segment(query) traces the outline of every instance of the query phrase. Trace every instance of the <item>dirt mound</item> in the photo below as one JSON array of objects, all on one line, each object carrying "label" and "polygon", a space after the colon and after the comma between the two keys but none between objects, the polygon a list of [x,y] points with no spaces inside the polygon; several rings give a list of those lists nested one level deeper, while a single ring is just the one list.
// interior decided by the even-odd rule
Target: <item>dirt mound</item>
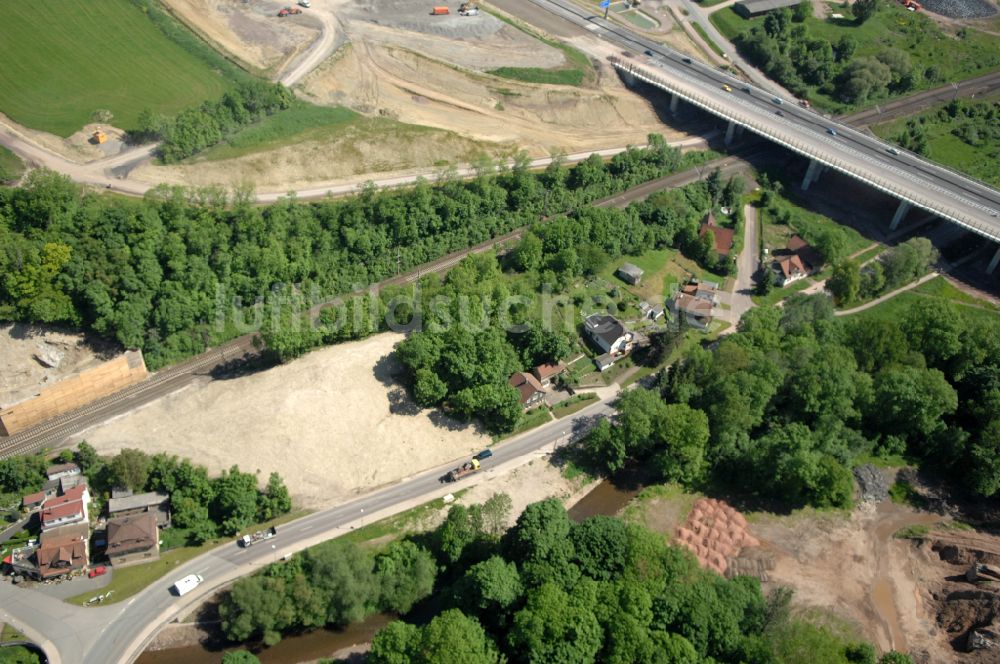
[{"label": "dirt mound", "polygon": [[946,562],[967,567],[973,562],[985,563],[996,566],[1000,564],[1000,541],[997,537],[969,531],[960,533],[950,532],[946,533],[935,532],[927,536],[925,540],[930,542],[932,550],[938,553],[941,559]]},{"label": "dirt mound", "polygon": [[720,574],[725,575],[732,559],[736,557],[744,547],[759,546],[759,541],[750,534],[744,516],[724,502],[716,499],[703,498],[696,501],[686,522],[676,529],[675,536],[677,541],[694,553],[701,565]]},{"label": "dirt mound", "polygon": [[888,481],[884,473],[877,468],[869,464],[856,467],[853,472],[859,491],[859,500],[862,502],[869,502],[878,503],[883,501],[888,498],[888,490],[889,486]]}]

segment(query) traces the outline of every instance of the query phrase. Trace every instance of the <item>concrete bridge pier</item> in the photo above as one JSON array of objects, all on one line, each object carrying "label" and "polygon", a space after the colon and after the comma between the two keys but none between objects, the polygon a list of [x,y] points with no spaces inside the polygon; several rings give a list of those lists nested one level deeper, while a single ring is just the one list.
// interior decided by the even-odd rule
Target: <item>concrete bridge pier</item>
[{"label": "concrete bridge pier", "polygon": [[672,93],[670,98],[669,109],[670,113],[676,113],[677,111],[679,101],[679,97],[676,93]]},{"label": "concrete bridge pier", "polygon": [[629,87],[634,87],[636,83],[636,79],[634,75],[631,70],[621,70],[622,77],[628,88]]},{"label": "concrete bridge pier", "polygon": [[724,141],[727,146],[731,143],[733,139],[737,129],[737,125],[733,121],[729,121],[726,131]]},{"label": "concrete bridge pier", "polygon": [[808,190],[809,186],[818,179],[823,169],[823,165],[813,159],[811,159],[800,188],[804,191]]},{"label": "concrete bridge pier", "polygon": [[890,224],[890,231],[894,231],[905,217],[911,208],[911,204],[905,201],[901,201]]},{"label": "concrete bridge pier", "polygon": [[1000,247],[998,247],[991,260],[988,265],[986,270],[987,274],[992,274],[1000,263]]}]

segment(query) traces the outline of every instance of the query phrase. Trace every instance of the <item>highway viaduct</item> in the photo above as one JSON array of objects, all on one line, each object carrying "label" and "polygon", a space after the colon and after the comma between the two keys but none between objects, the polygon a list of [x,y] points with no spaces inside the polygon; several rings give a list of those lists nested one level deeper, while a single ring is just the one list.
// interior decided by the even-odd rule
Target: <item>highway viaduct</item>
[{"label": "highway viaduct", "polygon": [[[586,29],[595,35],[625,49],[624,57],[612,56],[610,62],[629,85],[644,83],[671,94],[670,111],[675,112],[681,100],[727,121],[726,144],[747,130],[810,160],[801,186],[804,191],[828,169],[843,173],[895,198],[899,203],[889,227],[894,231],[913,207],[921,209],[1000,244],[1000,192],[967,176],[895,147],[848,125],[797,104],[796,100],[781,97],[742,81],[725,72],[700,62],[593,14],[565,0],[531,0],[536,4]],[[1000,262],[1000,248],[997,248],[986,270],[992,273]]]}]

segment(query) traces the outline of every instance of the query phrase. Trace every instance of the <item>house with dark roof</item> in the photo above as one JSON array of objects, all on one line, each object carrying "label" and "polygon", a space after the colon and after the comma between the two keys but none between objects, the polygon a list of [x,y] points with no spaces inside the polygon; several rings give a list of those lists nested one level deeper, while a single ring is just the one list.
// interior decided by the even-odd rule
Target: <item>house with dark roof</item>
[{"label": "house with dark roof", "polygon": [[699,237],[704,237],[707,233],[711,233],[713,237],[715,251],[724,258],[728,258],[733,245],[734,237],[734,230],[722,227],[718,225],[713,213],[709,212],[703,221],[699,229]]},{"label": "house with dark roof", "polygon": [[162,492],[148,492],[141,494],[120,496],[109,499],[107,504],[109,517],[119,517],[147,513],[155,514],[158,527],[168,527],[170,523],[170,495]]},{"label": "house with dark roof", "polygon": [[518,372],[511,375],[508,382],[519,393],[519,401],[522,407],[526,409],[538,404],[545,397],[545,392],[543,386],[532,374],[523,372]]},{"label": "house with dark roof", "polygon": [[624,324],[613,316],[601,314],[594,314],[584,319],[584,332],[586,337],[595,349],[601,351],[601,355],[594,359],[599,371],[603,371],[613,365],[616,360],[628,354],[633,349],[634,334],[625,328]]},{"label": "house with dark roof", "polygon": [[145,512],[122,517],[110,518],[107,523],[106,539],[107,543],[106,553],[112,565],[117,568],[158,559],[159,555],[159,533],[155,512]]},{"label": "house with dark roof", "polygon": [[624,282],[634,285],[638,285],[644,272],[641,268],[633,264],[627,262],[618,268],[616,273]]},{"label": "house with dark roof", "polygon": [[41,533],[38,546],[23,547],[13,551],[8,562],[16,572],[38,580],[51,579],[86,568],[89,557],[89,523],[77,524],[52,528]]},{"label": "house with dark roof", "polygon": [[533,375],[543,388],[547,388],[562,374],[567,370],[566,365],[561,362],[556,363],[549,363],[536,366],[531,370],[531,374]]},{"label": "house with dark roof", "polygon": [[822,268],[823,262],[821,255],[797,234],[788,239],[786,249],[775,251],[771,267],[778,285],[782,287],[813,274]]}]

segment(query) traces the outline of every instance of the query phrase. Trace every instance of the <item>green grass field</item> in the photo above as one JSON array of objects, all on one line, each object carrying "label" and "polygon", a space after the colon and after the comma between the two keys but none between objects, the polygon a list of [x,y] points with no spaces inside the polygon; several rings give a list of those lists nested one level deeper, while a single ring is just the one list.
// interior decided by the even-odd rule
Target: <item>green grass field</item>
[{"label": "green grass field", "polygon": [[692,23],[692,26],[702,39],[717,55],[721,56],[725,55],[720,46],[714,42],[700,24],[696,23]]},{"label": "green grass field", "polygon": [[[127,129],[134,126],[140,112],[147,107],[167,115],[222,95],[232,74],[210,66],[205,55],[181,46],[173,36],[168,38],[139,5],[125,0],[91,0],[87,2],[51,0],[28,6],[13,2],[0,3],[0,25],[4,25],[0,48],[0,110],[20,124],[66,137],[83,127],[97,109],[108,109],[114,114],[113,125]],[[155,7],[149,16],[156,15],[161,23],[165,20]]]},{"label": "green grass field", "polygon": [[959,311],[969,320],[984,319],[994,319],[1000,312],[997,308],[990,303],[973,297],[957,289],[942,277],[937,277],[909,291],[903,292],[869,309],[849,315],[848,318],[866,320],[884,320],[898,322],[912,306],[926,306],[928,302],[947,301],[957,305]]},{"label": "green grass field", "polygon": [[491,70],[487,73],[500,77],[529,83],[580,86],[593,80],[596,74],[588,56],[572,46],[546,38],[519,21],[494,12],[495,17],[509,24],[545,44],[563,51],[566,61],[562,67],[550,69],[531,67],[503,67]]},{"label": "green grass field", "polygon": [[297,100],[290,108],[266,117],[262,120],[237,132],[223,142],[197,155],[194,159],[201,160],[207,159],[212,160],[235,158],[249,153],[279,147],[287,144],[293,139],[297,142],[323,137],[342,130],[351,124],[364,118],[349,109],[338,107],[332,108],[316,106]]},{"label": "green grass field", "polygon": [[[928,148],[928,156],[933,160],[965,173],[995,187],[1000,187],[1000,145],[993,141],[984,141],[977,145],[971,145],[962,140],[952,132],[963,122],[962,118],[943,121],[939,116],[939,110],[947,105],[941,105],[927,110],[917,116],[875,126],[871,128],[878,136],[892,142],[905,131],[908,120],[915,119],[920,123],[926,135]],[[976,101],[1000,101],[1000,94],[978,97]]]},{"label": "green grass field", "polygon": [[25,166],[22,160],[12,152],[4,147],[0,146],[0,182],[15,180],[19,178],[24,171]]}]

